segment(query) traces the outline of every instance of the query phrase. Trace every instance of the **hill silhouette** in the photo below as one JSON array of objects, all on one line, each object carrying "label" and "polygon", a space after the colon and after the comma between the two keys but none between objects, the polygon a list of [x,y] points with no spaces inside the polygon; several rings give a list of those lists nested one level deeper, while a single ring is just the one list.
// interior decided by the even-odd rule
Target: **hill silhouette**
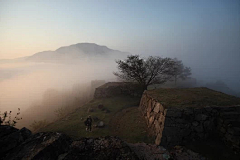
[{"label": "hill silhouette", "polygon": [[44,51],[36,53],[30,56],[23,57],[14,59],[6,59],[0,60],[0,62],[4,63],[13,62],[64,62],[69,61],[84,60],[86,61],[94,59],[95,60],[101,58],[107,59],[111,58],[115,59],[117,58],[121,58],[127,55],[127,53],[116,50],[111,49],[106,46],[96,45],[98,44],[92,43],[78,43],[72,45],[60,47],[54,51]]}]

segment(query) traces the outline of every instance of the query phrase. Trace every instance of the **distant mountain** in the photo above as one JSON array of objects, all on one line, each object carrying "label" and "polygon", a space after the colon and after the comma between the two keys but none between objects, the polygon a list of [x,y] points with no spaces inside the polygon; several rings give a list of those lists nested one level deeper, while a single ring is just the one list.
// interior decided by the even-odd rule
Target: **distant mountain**
[{"label": "distant mountain", "polygon": [[69,52],[69,50],[73,52],[79,53],[79,52],[87,54],[99,54],[103,55],[108,53],[111,52],[115,52],[116,50],[109,49],[108,47],[104,46],[100,46],[96,44],[92,43],[80,43],[76,44],[64,47],[61,47],[55,51],[62,54],[65,54]]},{"label": "distant mountain", "polygon": [[115,58],[120,57],[124,57],[128,54],[125,52],[123,52],[111,49],[105,46],[101,46],[94,43],[80,43],[72,45],[61,47],[54,51],[45,51],[36,53],[32,56],[24,57],[12,60],[0,60],[1,63],[13,62],[21,60],[21,61],[40,62],[62,62],[76,60],[89,60],[99,58],[111,58],[109,57]]},{"label": "distant mountain", "polygon": [[29,61],[41,62],[52,61],[59,62],[71,60],[86,60],[98,58],[106,58],[114,56],[125,55],[126,53],[115,50],[109,49],[109,48],[105,46],[101,46],[93,43],[79,43],[73,45],[61,47],[58,49],[54,51],[48,51],[40,52],[28,57],[26,60]]}]

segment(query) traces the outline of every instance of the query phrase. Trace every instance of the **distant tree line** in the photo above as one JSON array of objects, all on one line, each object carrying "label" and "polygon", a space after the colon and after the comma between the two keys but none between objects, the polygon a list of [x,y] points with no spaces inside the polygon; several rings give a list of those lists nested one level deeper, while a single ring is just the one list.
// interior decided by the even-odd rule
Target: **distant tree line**
[{"label": "distant tree line", "polygon": [[155,57],[151,56],[145,59],[140,57],[139,55],[130,55],[124,60],[117,60],[116,62],[118,66],[118,72],[114,72],[113,74],[123,80],[132,82],[136,82],[141,85],[143,89],[147,89],[148,86],[154,84],[162,84],[174,78],[175,84],[176,85],[178,79],[180,79],[184,80],[190,76],[191,74],[191,68],[189,67],[185,67],[182,62],[183,61],[176,59],[178,58],[171,59],[173,58],[164,58],[156,56]]}]

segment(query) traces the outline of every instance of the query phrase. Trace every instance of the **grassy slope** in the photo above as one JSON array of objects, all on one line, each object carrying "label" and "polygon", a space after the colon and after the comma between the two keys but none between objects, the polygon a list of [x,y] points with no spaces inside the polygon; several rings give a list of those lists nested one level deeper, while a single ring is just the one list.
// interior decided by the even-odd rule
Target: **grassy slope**
[{"label": "grassy slope", "polygon": [[[123,97],[116,97],[92,100],[92,101],[82,107],[78,108],[76,111],[70,114],[66,117],[51,124],[46,127],[41,129],[40,131],[53,131],[62,132],[70,136],[75,139],[82,137],[95,137],[111,135],[115,135],[119,137],[128,142],[134,143],[139,142],[154,143],[154,138],[148,135],[147,126],[145,120],[139,111],[138,106],[140,99],[136,98],[127,97],[121,96]],[[159,89],[146,92],[164,104],[168,106],[178,106],[182,107],[187,106],[195,106],[218,105],[222,106],[227,105],[240,104],[240,99],[233,96],[228,95],[205,88],[194,88],[189,89]],[[211,159],[219,159],[217,152],[222,149],[225,150],[221,155],[225,154],[227,155],[220,158],[220,159],[224,159],[226,157],[232,157],[233,160],[236,155],[231,155],[231,151],[227,150],[223,143],[219,144],[216,140],[207,142],[189,144],[187,147],[208,157]],[[95,116],[104,121],[107,126],[104,128],[93,128],[93,132],[86,132],[85,130],[84,121],[89,114],[93,117]],[[105,113],[98,109],[97,106],[102,103],[105,107],[111,111],[110,113]],[[93,108],[94,112],[89,113],[87,112],[89,107]],[[217,144],[216,151],[212,152],[212,145],[213,147]],[[97,123],[95,122],[93,125]]]},{"label": "grassy slope", "polygon": [[[135,98],[124,96],[116,97],[100,99],[96,99],[91,101],[82,107],[79,108],[64,118],[56,121],[39,130],[42,131],[52,131],[61,132],[66,134],[75,139],[82,137],[95,137],[111,135],[115,135],[120,137],[128,142],[141,142],[145,141],[150,142],[151,140],[147,135],[146,129],[147,129],[146,123],[144,119],[141,115],[140,111],[138,111],[138,106],[141,98]],[[86,132],[85,130],[84,121],[90,113],[92,117],[97,117],[101,120],[103,120],[106,126],[103,128],[97,128],[93,127],[93,132]],[[97,108],[100,103],[111,112],[110,113],[106,113]],[[88,113],[88,108],[93,108],[95,112]],[[93,122],[93,126],[98,123],[97,122]],[[120,133],[119,128],[121,131]]]},{"label": "grassy slope", "polygon": [[155,98],[166,107],[191,107],[189,106],[196,107],[204,107],[210,105],[223,106],[227,106],[240,104],[240,98],[239,98],[219,92],[206,88],[172,88],[170,89],[166,88],[162,88],[160,89],[147,91],[147,94],[154,98]]},{"label": "grassy slope", "polygon": [[139,110],[138,107],[130,107],[132,108],[128,108],[116,113],[112,119],[110,123],[111,126],[114,126],[111,131],[113,135],[116,135],[128,142],[136,143],[138,142],[153,143],[155,139],[150,135],[148,131],[146,122],[145,118],[141,115]]}]

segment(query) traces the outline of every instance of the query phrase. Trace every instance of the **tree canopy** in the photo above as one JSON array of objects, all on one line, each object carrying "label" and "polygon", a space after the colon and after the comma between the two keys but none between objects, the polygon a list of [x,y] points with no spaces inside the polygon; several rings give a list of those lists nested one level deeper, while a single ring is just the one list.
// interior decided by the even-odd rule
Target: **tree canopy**
[{"label": "tree canopy", "polygon": [[179,78],[183,80],[187,79],[191,74],[191,68],[189,67],[185,67],[182,62],[182,61],[177,59],[176,57],[174,60],[173,58],[174,63],[173,68],[173,77],[174,75],[175,84],[176,86],[176,83]]},{"label": "tree canopy", "polygon": [[138,55],[130,55],[124,60],[117,60],[116,63],[118,64],[118,68],[119,72],[114,72],[114,75],[124,80],[135,82],[139,83],[145,90],[149,85],[154,84],[161,84],[169,80],[173,75],[174,70],[173,65],[174,67],[175,62],[173,59],[169,58],[163,58],[156,56],[157,57],[150,56],[146,59],[140,58],[140,56]]}]

